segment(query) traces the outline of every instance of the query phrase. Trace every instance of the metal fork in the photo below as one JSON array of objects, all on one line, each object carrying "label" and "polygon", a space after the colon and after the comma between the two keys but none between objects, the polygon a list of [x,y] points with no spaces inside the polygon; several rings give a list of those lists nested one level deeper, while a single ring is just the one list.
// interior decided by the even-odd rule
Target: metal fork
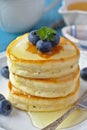
[{"label": "metal fork", "polygon": [[77,109],[87,110],[87,90],[86,90],[81,97],[82,98],[79,98],[75,105],[71,108],[59,118],[44,128],[40,130],[54,130],[67,118],[70,113]]}]

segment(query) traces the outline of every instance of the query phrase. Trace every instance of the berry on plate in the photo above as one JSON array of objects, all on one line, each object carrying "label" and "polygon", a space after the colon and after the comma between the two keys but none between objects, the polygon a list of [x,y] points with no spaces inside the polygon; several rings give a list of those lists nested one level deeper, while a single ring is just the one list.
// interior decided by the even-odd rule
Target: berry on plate
[{"label": "berry on plate", "polygon": [[4,99],[0,101],[0,114],[5,115],[6,116],[10,114],[12,110],[12,105],[11,104],[8,100]]},{"label": "berry on plate", "polygon": [[4,77],[8,79],[9,77],[9,71],[8,66],[4,66],[1,70],[1,75]]},{"label": "berry on plate", "polygon": [[86,67],[82,69],[81,70],[80,75],[83,80],[87,80],[87,67]]}]

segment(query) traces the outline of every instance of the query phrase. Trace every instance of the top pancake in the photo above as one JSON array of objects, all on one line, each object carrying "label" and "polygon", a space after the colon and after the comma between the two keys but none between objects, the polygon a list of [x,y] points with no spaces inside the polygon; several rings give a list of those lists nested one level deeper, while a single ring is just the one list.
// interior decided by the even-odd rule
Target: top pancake
[{"label": "top pancake", "polygon": [[62,37],[60,39],[60,43],[49,52],[47,53],[42,53],[37,50],[35,46],[31,44],[28,40],[28,34],[24,34],[24,35],[19,37],[16,39],[8,46],[7,51],[8,63],[10,71],[18,75],[26,77],[37,78],[57,78],[62,77],[73,72],[77,69],[78,65],[79,55],[79,51],[77,47],[70,41]]}]

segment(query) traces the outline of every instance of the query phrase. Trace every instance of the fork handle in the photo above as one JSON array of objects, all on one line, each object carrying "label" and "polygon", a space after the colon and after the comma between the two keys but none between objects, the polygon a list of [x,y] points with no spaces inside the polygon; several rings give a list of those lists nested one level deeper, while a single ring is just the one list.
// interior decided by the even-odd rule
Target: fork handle
[{"label": "fork handle", "polygon": [[68,117],[68,115],[79,107],[80,106],[76,105],[71,108],[66,112],[59,118],[55,121],[50,124],[46,127],[41,130],[55,130],[60,124],[61,123]]}]

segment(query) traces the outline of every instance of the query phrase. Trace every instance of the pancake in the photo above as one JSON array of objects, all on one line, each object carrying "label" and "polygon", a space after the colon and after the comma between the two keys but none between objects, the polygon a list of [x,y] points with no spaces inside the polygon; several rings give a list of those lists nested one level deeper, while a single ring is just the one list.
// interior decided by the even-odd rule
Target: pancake
[{"label": "pancake", "polygon": [[60,39],[59,44],[54,47],[48,52],[43,53],[37,50],[36,46],[31,43],[28,39],[29,32],[19,37],[10,43],[8,47],[6,52],[7,56],[7,63],[9,68],[10,76],[9,82],[8,84],[9,96],[9,100],[12,102],[13,106],[14,106],[22,110],[29,111],[51,111],[60,110],[74,104],[77,100],[79,96],[80,81],[79,72],[80,74],[79,63],[79,57],[80,55],[79,50],[74,43],[63,37],[60,37]]},{"label": "pancake", "polygon": [[47,97],[51,98],[56,97],[62,97],[66,96],[76,89],[76,84],[79,77],[79,75],[80,71],[79,66],[76,71],[71,74],[68,75],[62,78],[48,79],[42,79],[26,78],[21,76],[15,75],[17,74],[10,73],[10,81],[14,87],[15,86],[18,89],[22,90],[22,91],[31,95],[42,97]]},{"label": "pancake", "polygon": [[34,96],[27,94],[20,90],[15,88],[9,81],[9,83],[8,87],[9,93],[9,99],[16,108],[27,111],[53,111],[57,110],[64,109],[69,106],[73,105],[77,100],[79,96],[79,86],[80,80],[78,80],[76,84],[76,88],[73,92],[68,95],[64,97],[52,98],[45,98]]},{"label": "pancake", "polygon": [[8,47],[7,50],[8,64],[10,72],[14,73],[15,74],[23,77],[34,78],[58,78],[63,77],[72,73],[78,68],[79,55],[79,51],[75,44],[68,40],[62,37],[60,38],[60,42],[57,47],[53,47],[51,51],[47,53],[42,53],[37,50],[35,46],[31,44],[28,40],[28,34],[24,34],[24,35],[19,37],[13,41],[12,42]]}]

